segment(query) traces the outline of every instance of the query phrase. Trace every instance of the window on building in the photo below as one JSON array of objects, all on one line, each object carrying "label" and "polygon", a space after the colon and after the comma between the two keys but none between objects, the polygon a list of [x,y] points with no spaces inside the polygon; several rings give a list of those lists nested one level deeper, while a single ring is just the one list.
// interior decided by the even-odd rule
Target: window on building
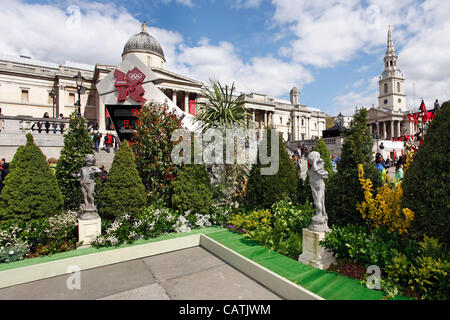
[{"label": "window on building", "polygon": [[393,64],[393,61],[391,59],[390,61],[390,65],[392,68]]},{"label": "window on building", "polygon": [[282,117],[280,117],[280,124],[282,124]]},{"label": "window on building", "polygon": [[87,105],[91,106],[95,105],[94,99],[94,95],[90,94],[88,97]]},{"label": "window on building", "polygon": [[53,97],[50,92],[48,95],[48,104],[53,105]]},{"label": "window on building", "polygon": [[397,82],[397,92],[400,92],[400,82]]},{"label": "window on building", "polygon": [[22,89],[21,92],[21,102],[24,103],[28,103],[29,101],[29,93],[28,89]]},{"label": "window on building", "polygon": [[302,117],[301,125],[304,126],[304,119]]},{"label": "window on building", "polygon": [[388,85],[386,82],[384,85],[384,93],[388,93]]},{"label": "window on building", "polygon": [[386,69],[388,66],[388,62],[386,62]]},{"label": "window on building", "polygon": [[75,103],[75,93],[69,93],[69,105],[74,105]]}]

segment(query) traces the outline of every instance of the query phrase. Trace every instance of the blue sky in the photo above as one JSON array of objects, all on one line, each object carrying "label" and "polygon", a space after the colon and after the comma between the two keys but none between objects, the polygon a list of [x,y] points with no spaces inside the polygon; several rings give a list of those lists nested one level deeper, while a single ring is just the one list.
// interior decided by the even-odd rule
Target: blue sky
[{"label": "blue sky", "polygon": [[377,81],[383,67],[383,57],[386,46],[387,26],[391,25],[400,68],[406,77],[407,106],[413,107],[412,90],[414,82],[417,100],[422,96],[428,106],[435,100],[449,100],[450,92],[450,2],[437,0],[400,0],[394,1],[372,0],[222,0],[86,1],[46,1],[0,0],[0,54],[18,55],[22,51],[29,52],[34,58],[60,63],[71,61],[89,64],[101,63],[116,64],[120,62],[123,46],[129,37],[140,31],[140,23],[145,20],[149,25],[149,31],[162,45],[167,61],[167,69],[206,82],[211,77],[227,84],[235,83],[239,91],[263,93],[275,97],[288,99],[290,90],[294,84],[301,90],[301,103],[336,116],[339,112],[351,115],[355,106],[377,106],[378,85]]}]

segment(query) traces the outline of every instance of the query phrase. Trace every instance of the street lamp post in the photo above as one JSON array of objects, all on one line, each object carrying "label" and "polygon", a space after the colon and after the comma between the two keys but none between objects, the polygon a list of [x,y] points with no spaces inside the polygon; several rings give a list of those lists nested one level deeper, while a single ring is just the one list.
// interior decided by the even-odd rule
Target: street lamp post
[{"label": "street lamp post", "polygon": [[52,98],[52,104],[53,118],[55,118],[55,104],[56,92],[55,88],[52,88],[51,92],[50,93],[50,94]]},{"label": "street lamp post", "polygon": [[78,70],[78,74],[74,77],[76,82],[76,86],[78,95],[78,99],[76,103],[75,104],[77,107],[78,116],[81,117],[81,104],[80,97],[82,93],[83,95],[85,91],[85,87],[83,87],[83,83],[85,79],[81,74],[80,70],[79,72]]}]

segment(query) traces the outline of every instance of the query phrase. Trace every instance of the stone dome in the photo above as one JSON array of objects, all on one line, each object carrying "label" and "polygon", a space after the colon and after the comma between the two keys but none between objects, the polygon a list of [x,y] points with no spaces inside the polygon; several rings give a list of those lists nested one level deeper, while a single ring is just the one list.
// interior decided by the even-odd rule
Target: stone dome
[{"label": "stone dome", "polygon": [[147,32],[147,26],[145,22],[142,25],[142,31],[139,33],[132,36],[126,43],[123,50],[122,56],[128,53],[135,52],[149,53],[156,55],[160,57],[165,61],[164,53],[162,48],[158,41],[152,36]]}]

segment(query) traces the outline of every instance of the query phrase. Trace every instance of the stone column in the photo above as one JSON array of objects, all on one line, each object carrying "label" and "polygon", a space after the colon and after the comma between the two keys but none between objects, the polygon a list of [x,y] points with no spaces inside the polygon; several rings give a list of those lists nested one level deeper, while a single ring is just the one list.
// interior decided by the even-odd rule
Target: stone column
[{"label": "stone column", "polygon": [[[297,140],[296,133],[296,129],[297,125],[296,123],[297,119],[296,119],[295,115],[293,115],[289,117],[293,120],[290,122],[289,123],[291,124],[291,128],[290,128],[292,133],[291,138],[293,141]],[[289,133],[289,129],[288,127],[288,131]]]},{"label": "stone column", "polygon": [[391,139],[394,138],[395,138],[394,129],[394,122],[395,121],[391,120],[391,133],[390,131],[391,135]]},{"label": "stone column", "polygon": [[268,125],[271,126],[273,125],[272,120],[273,122],[273,118],[272,114],[274,113],[270,112],[269,111],[268,118]]},{"label": "stone column", "polygon": [[175,90],[173,90],[172,100],[175,105],[177,105],[177,91]]},{"label": "stone column", "polygon": [[99,127],[99,132],[100,132],[104,134],[106,133],[106,117],[105,106],[100,96],[98,96],[98,103],[97,116],[97,120]]},{"label": "stone column", "polygon": [[267,111],[264,111],[264,128],[267,128],[268,126],[268,122]]},{"label": "stone column", "polygon": [[256,122],[256,110],[253,109],[252,112],[252,118],[253,122]]},{"label": "stone column", "polygon": [[62,113],[65,116],[63,117],[67,117],[70,115],[65,112],[65,89],[63,85],[59,84],[58,85],[58,90],[57,97],[55,97],[58,116]]},{"label": "stone column", "polygon": [[190,109],[189,111],[189,92],[184,91],[186,92],[184,92],[185,96],[185,106],[184,108],[186,113],[189,113]]},{"label": "stone column", "polygon": [[386,127],[386,123],[385,121],[381,122],[383,123],[383,134],[382,138],[385,139],[387,138]]}]

